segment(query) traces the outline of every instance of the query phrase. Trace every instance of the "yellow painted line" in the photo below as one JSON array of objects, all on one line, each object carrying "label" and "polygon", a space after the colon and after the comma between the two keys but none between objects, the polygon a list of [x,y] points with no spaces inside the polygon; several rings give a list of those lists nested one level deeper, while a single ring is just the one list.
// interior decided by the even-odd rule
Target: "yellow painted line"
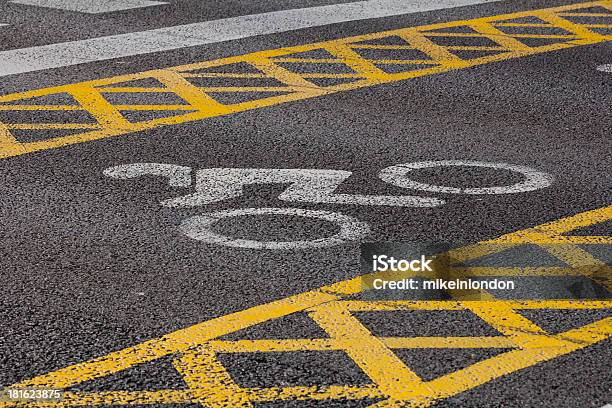
[{"label": "yellow painted line", "polygon": [[358,78],[365,79],[364,77],[359,74],[355,73],[304,73],[300,75],[304,78]]},{"label": "yellow painted line", "polygon": [[547,28],[554,27],[553,25],[544,23],[510,23],[502,22],[500,23],[496,23],[495,26],[498,27],[532,27]]},{"label": "yellow painted line", "polygon": [[101,125],[97,124],[85,123],[21,123],[17,124],[9,124],[5,126],[9,129],[26,130],[54,129],[100,129]]},{"label": "yellow painted line", "polygon": [[[209,346],[218,353],[239,353],[272,352],[317,351],[342,350],[342,345],[332,338],[318,338],[316,339],[276,339],[254,340],[214,341],[209,341]],[[380,342],[385,346],[391,349],[415,348],[512,348],[517,346],[513,340],[506,337],[477,336],[473,337],[379,337]],[[405,310],[398,307],[398,309],[385,309],[389,311]],[[366,311],[380,311],[380,309],[369,309]],[[442,310],[440,309],[414,309],[418,310]],[[464,310],[462,307],[456,310]]]},{"label": "yellow painted line", "polygon": [[[606,13],[599,13],[579,12],[563,12],[563,13],[558,14],[562,16],[575,17],[610,17],[610,15]],[[601,4],[604,5],[605,7],[605,4]]]},{"label": "yellow painted line", "polygon": [[475,336],[473,337],[385,337],[380,339],[386,346],[393,349],[448,348],[454,349],[459,348],[477,349],[484,348],[517,348],[516,342],[509,338],[501,336],[497,337]]},{"label": "yellow painted line", "polygon": [[279,62],[284,63],[303,63],[324,64],[343,64],[344,60],[336,58],[297,58],[283,57],[273,58],[274,64]]},{"label": "yellow painted line", "polygon": [[612,267],[607,265],[601,265],[600,261],[589,265],[574,267],[560,267],[556,266],[546,267],[497,267],[493,266],[489,267],[453,267],[452,269],[456,271],[459,276],[489,277],[502,276],[506,277],[515,276],[519,277],[536,276],[576,276],[577,274],[584,275],[591,275],[595,272],[604,273],[612,275]]},{"label": "yellow painted line", "polygon": [[337,342],[341,344],[342,348],[348,355],[362,370],[371,379],[375,382],[384,394],[398,400],[405,399],[409,396],[407,392],[412,388],[417,388],[425,387],[423,380],[419,377],[408,367],[379,339],[374,337],[339,301],[334,303],[323,305],[310,312],[310,316]]},{"label": "yellow painted line", "polygon": [[213,341],[209,342],[210,348],[219,353],[242,353],[265,352],[282,352],[305,351],[314,351],[335,350],[340,349],[340,345],[336,344],[335,340],[328,338],[322,338],[320,339],[283,339],[249,340],[221,341]]},{"label": "yellow painted line", "polygon": [[[562,346],[546,347],[535,349],[521,349],[513,350],[479,362],[461,370],[440,377],[429,382],[430,387],[436,390],[434,394],[425,393],[420,390],[415,390],[410,401],[413,407],[428,406],[436,400],[444,399],[476,387],[492,380],[531,366],[584,348],[610,337],[612,333],[611,327],[612,319],[605,319],[581,328],[567,331],[560,335],[574,341]],[[375,407],[392,407],[401,406],[402,401],[388,400],[371,406]]]},{"label": "yellow painted line", "polygon": [[312,400],[316,401],[345,399],[352,400],[358,400],[368,398],[382,398],[386,396],[378,387],[367,385],[361,386],[323,386],[301,387],[297,386],[289,387],[278,387],[263,389],[256,388],[248,391],[251,399],[260,402],[267,402],[289,400]]},{"label": "yellow painted line", "polygon": [[406,45],[385,45],[365,44],[360,44],[352,46],[353,49],[371,49],[392,50],[404,50],[409,49],[407,50],[416,49],[412,46]]},{"label": "yellow painted line", "polygon": [[116,108],[120,111],[130,110],[139,111],[159,110],[162,111],[182,110],[189,111],[194,110],[193,106],[187,105],[116,105]]},{"label": "yellow painted line", "polygon": [[0,105],[0,111],[39,111],[43,110],[50,111],[59,111],[63,110],[67,111],[76,110],[84,110],[80,105]]},{"label": "yellow painted line", "polygon": [[183,77],[188,78],[269,78],[265,75],[260,73],[187,73],[182,74]]},{"label": "yellow painted line", "polygon": [[159,87],[101,87],[96,89],[103,94],[107,93],[166,93],[171,92],[167,88]]},{"label": "yellow painted line", "polygon": [[240,92],[288,92],[293,90],[285,86],[267,87],[256,87],[258,86],[249,87],[243,86],[245,87],[204,87],[200,89],[204,90],[202,91],[215,93],[218,92],[227,92],[231,93]]},{"label": "yellow painted line", "polygon": [[[608,24],[607,18],[612,17],[612,0],[603,0],[572,4],[564,6],[398,29],[297,46],[262,51],[249,54],[91,81],[0,96],[0,105],[4,113],[21,110],[45,111],[46,106],[21,108],[11,102],[18,101],[33,106],[28,99],[63,94],[74,97],[79,103],[79,108],[88,111],[99,123],[99,127],[68,135],[62,135],[32,142],[23,142],[10,133],[10,129],[38,129],[8,118],[1,127],[0,158],[4,158],[117,136],[159,127],[179,124],[341,92],[430,75],[580,46],[601,43],[612,39],[612,35],[603,35],[591,30],[589,24]],[[195,77],[212,77],[227,78],[228,83],[223,92],[241,92],[242,85],[231,82],[243,78],[269,78],[286,84],[289,92],[283,95],[259,95],[257,99],[241,103],[225,104],[208,94],[206,89],[193,85],[189,80]],[[192,113],[166,116],[172,105],[157,105],[152,101],[144,101],[141,105],[111,104],[103,95],[122,92],[130,93],[165,92],[172,93],[184,99]],[[407,43],[401,48],[415,48],[425,53],[424,60],[365,58],[359,52],[372,47],[369,41],[400,36]],[[468,49],[439,45],[438,40],[444,37],[486,38],[495,43],[487,51],[499,52],[481,57],[465,58],[454,52]],[[518,24],[523,17],[539,17],[554,27],[566,30],[567,35],[525,34],[505,33],[503,25]],[[160,118],[132,122],[123,115],[123,110],[145,110],[144,105],[153,113],[160,111]],[[350,78],[350,75],[358,77],[356,81],[326,86],[320,86],[308,80],[314,78]],[[543,38],[560,41],[544,46],[531,47],[521,40],[530,38]],[[133,87],[130,81],[152,79],[163,83],[160,87]],[[587,24],[576,24],[566,18],[576,15],[585,15],[603,21],[591,21]],[[313,65],[317,73],[300,72],[300,68],[284,66],[288,62],[299,62],[301,66]],[[334,58],[303,58],[301,52],[323,51]],[[598,6],[611,9],[610,13],[589,13],[582,10]],[[472,29],[474,33],[449,33],[440,31],[457,27]],[[387,72],[385,64],[402,65],[405,72]],[[251,68],[244,72],[233,72],[237,63]],[[49,110],[73,110],[72,104],[60,109],[57,105]],[[432,64],[429,68],[414,66],[420,64]],[[56,129],[63,129],[58,122]],[[322,65],[331,63],[330,67]]]},{"label": "yellow painted line", "polygon": [[[538,363],[559,357],[612,337],[612,316],[559,334],[549,333],[521,314],[521,310],[612,310],[612,300],[501,300],[495,299],[434,301],[412,300],[356,300],[349,297],[368,289],[363,282],[375,278],[397,277],[397,273],[376,273],[351,279],[207,321],[86,362],[76,364],[15,384],[10,387],[35,387],[66,388],[170,356],[177,371],[189,386],[188,390],[69,392],[63,402],[26,405],[60,407],[118,405],[198,403],[213,407],[252,407],[255,403],[295,400],[330,401],[340,399],[383,398],[372,407],[389,407],[404,406],[423,407]],[[296,387],[251,388],[240,386],[218,357],[218,353],[275,353],[313,351],[324,353],[331,350],[342,351],[354,361],[371,380],[372,384],[323,385]],[[501,334],[497,336],[433,337],[377,337],[361,323],[354,312],[394,312],[403,310],[465,311],[473,313]],[[452,250],[455,259],[469,261],[519,245],[530,244],[549,246],[546,240],[560,234],[570,237],[576,229],[612,220],[612,206],[589,211],[502,236],[488,241]],[[395,354],[394,350],[421,348],[511,349],[462,369],[428,381],[423,380]],[[306,312],[329,337],[294,339],[253,339],[221,340],[222,336],[298,312]],[[558,258],[573,265],[580,265],[589,259],[584,254],[570,255]],[[0,403],[0,408],[26,406],[22,404]]]},{"label": "yellow painted line", "polygon": [[501,51],[505,50],[504,48],[496,46],[447,46],[446,49],[453,51],[453,50],[460,51],[465,51],[463,50],[470,51]]}]

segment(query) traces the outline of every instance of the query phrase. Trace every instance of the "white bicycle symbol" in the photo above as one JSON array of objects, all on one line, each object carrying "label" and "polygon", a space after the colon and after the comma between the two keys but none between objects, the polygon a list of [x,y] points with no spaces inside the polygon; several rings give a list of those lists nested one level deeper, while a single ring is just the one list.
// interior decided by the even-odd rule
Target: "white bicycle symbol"
[{"label": "white bicycle symbol", "polygon": [[[190,217],[182,221],[180,229],[186,236],[199,241],[241,248],[268,249],[297,249],[326,247],[363,239],[371,232],[367,223],[338,212],[289,208],[244,208],[213,212]],[[279,200],[296,203],[346,204],[375,206],[436,207],[446,204],[444,199],[411,195],[369,195],[336,193],[337,188],[352,175],[351,171],[319,169],[255,169],[233,168],[208,168],[195,171],[194,193],[162,201],[161,206],[173,208],[183,208],[203,206],[242,196],[245,186],[255,184],[288,184],[287,188],[278,196]],[[480,195],[521,193],[549,187],[554,179],[551,175],[525,166],[475,161],[445,160],[441,161],[427,161],[401,164],[385,168],[377,175],[382,181],[401,188],[434,193]],[[262,215],[284,215],[318,219],[337,224],[338,232],[333,236],[310,240],[292,241],[262,241],[239,239],[214,232],[211,227],[220,220],[227,218]],[[410,171],[427,168],[455,166],[489,168],[519,173],[523,177],[522,181],[512,185],[488,187],[461,188],[428,184],[409,179]],[[145,176],[158,176],[167,178],[170,187],[192,187],[192,168],[178,165],[157,163],[136,163],[110,167],[103,172],[106,176],[116,179],[128,179]]]}]

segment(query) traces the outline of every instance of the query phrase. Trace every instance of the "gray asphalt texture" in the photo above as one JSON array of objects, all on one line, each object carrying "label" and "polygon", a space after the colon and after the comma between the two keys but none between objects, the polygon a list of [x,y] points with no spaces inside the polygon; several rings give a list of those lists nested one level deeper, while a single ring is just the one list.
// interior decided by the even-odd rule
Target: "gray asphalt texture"
[{"label": "gray asphalt texture", "polygon": [[[328,248],[293,251],[260,251],[203,244],[181,235],[177,226],[187,217],[211,211],[255,207],[291,207],[342,212],[372,225],[369,241],[472,243],[612,203],[612,145],[611,138],[612,74],[596,71],[596,66],[612,63],[612,49],[608,43],[574,48],[301,101],[0,160],[0,317],[0,386],[4,386],[118,350],[200,322],[359,275],[359,243]],[[163,179],[110,180],[101,173],[114,165],[142,162],[171,163],[199,169],[212,167],[337,169],[353,171],[340,193],[404,195],[405,191],[383,183],[376,176],[382,168],[401,163],[451,159],[502,162],[529,166],[555,175],[551,188],[520,194],[479,196],[427,194],[448,200],[444,206],[430,209],[342,205],[285,203],[276,198],[285,186],[249,186],[243,196],[197,209],[162,208],[158,202],[190,193],[185,188],[169,187]],[[287,46],[403,27],[555,6],[571,2],[518,0],[327,26],[180,50],[0,78],[2,94]],[[335,3],[339,1],[207,2],[173,0],[168,12],[153,8],[97,16],[1,3],[0,14],[12,27],[0,27],[0,48],[9,49],[282,9]],[[611,345],[609,340],[586,349],[506,376],[437,404],[444,407],[599,407],[612,402]],[[223,361],[240,385],[255,386],[363,383],[369,380],[345,355],[302,352],[292,355],[226,355]],[[307,239],[335,233],[334,227],[324,222],[294,218],[229,219],[216,225],[216,231],[251,239]],[[463,335],[493,330],[474,318],[447,313],[434,316],[403,316],[401,323],[391,324],[385,319],[363,316],[372,330],[399,330],[403,325],[419,335]],[[83,390],[185,388],[167,359],[79,386]],[[490,350],[408,350],[399,356],[427,380],[490,356]],[[464,187],[513,184],[516,175],[500,171],[446,170],[414,172],[414,178],[428,183]],[[227,338],[321,336],[320,329],[305,317],[295,315],[284,325],[277,321]],[[568,313],[532,317],[554,331],[571,322],[600,318],[606,314],[572,316]],[[362,406],[371,401],[340,402],[337,406]],[[598,233],[611,235],[609,223]],[[308,402],[308,407],[336,405]]]}]

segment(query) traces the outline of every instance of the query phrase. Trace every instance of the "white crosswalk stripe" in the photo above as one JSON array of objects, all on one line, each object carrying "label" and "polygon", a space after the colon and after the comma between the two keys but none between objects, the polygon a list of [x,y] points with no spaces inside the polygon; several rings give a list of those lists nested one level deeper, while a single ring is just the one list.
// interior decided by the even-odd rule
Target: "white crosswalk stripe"
[{"label": "white crosswalk stripe", "polygon": [[[171,50],[257,36],[351,21],[388,17],[399,15],[493,2],[499,0],[430,0],[426,1],[382,0],[363,1],[298,9],[286,10],[228,18],[124,34],[4,51],[0,52],[0,76],[57,68],[85,63]],[[14,0],[21,2],[40,2],[53,0]],[[67,2],[74,0],[61,0]]]},{"label": "white crosswalk stripe", "polygon": [[144,0],[11,0],[10,3],[66,10],[93,14],[102,13],[161,5],[168,4],[167,2]]}]

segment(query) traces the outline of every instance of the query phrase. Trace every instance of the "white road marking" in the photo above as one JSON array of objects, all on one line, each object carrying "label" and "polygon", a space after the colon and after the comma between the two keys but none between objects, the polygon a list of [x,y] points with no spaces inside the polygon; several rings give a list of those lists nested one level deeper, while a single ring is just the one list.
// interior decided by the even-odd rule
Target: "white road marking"
[{"label": "white road marking", "polygon": [[[597,69],[598,70],[603,72],[612,73],[612,64],[603,64],[605,65],[598,66]],[[612,406],[610,407],[611,408],[612,408]],[[607,407],[602,407],[605,408]]]},{"label": "white road marking", "polygon": [[171,50],[263,35],[351,21],[378,18],[499,1],[498,0],[369,0],[357,2],[271,12],[223,19],[111,36],[4,51],[0,52],[0,76],[50,69],[86,63]]},{"label": "white road marking", "polygon": [[58,9],[94,14],[111,12],[139,8],[168,4],[167,2],[144,0],[11,0],[10,3]]},{"label": "white road marking", "polygon": [[[548,187],[552,184],[553,177],[546,173],[524,166],[501,163],[493,163],[473,161],[449,160],[444,161],[428,161],[403,164],[389,167],[381,171],[379,175],[380,179],[388,183],[404,188],[430,192],[460,194],[503,194],[525,192]],[[511,171],[520,173],[525,177],[524,181],[513,185],[477,188],[460,188],[434,185],[418,182],[407,178],[406,175],[413,170],[434,167],[444,167],[447,166],[457,166],[484,167]]]},{"label": "white road marking", "polygon": [[244,186],[254,184],[290,184],[278,197],[280,200],[292,202],[363,205],[417,207],[434,207],[444,204],[443,200],[433,198],[413,196],[389,196],[334,193],[337,188],[351,176],[352,172],[340,170],[310,169],[259,169],[214,168],[198,170],[196,174],[195,193],[186,196],[164,201],[162,205],[169,207],[190,207],[206,205],[242,196]]},{"label": "white road marking", "polygon": [[156,163],[135,163],[128,165],[122,165],[109,168],[103,171],[103,174],[109,177],[117,179],[129,179],[144,176],[160,176],[168,178],[168,185],[175,187],[187,187],[191,185],[191,167],[168,164]]},{"label": "white road marking", "polygon": [[[246,208],[241,209],[221,211],[187,218],[181,223],[180,228],[183,233],[193,239],[204,242],[239,248],[278,250],[287,250],[328,247],[351,241],[359,241],[370,233],[370,229],[367,223],[355,219],[349,216],[340,213],[316,210],[307,210],[295,208]],[[211,230],[212,225],[224,218],[258,215],[285,215],[319,219],[336,224],[339,228],[339,232],[330,237],[304,241],[262,241],[239,239],[219,234]]]},{"label": "white road marking", "polygon": [[[181,222],[180,231],[190,238],[203,242],[241,248],[283,250],[326,247],[360,240],[369,234],[370,228],[368,224],[341,213],[293,208],[247,208],[221,211],[190,217]],[[434,207],[444,204],[444,200],[430,197],[410,196],[384,196],[334,193],[353,173],[349,171],[317,169],[263,169],[212,168],[195,171],[195,193],[161,202],[163,206],[177,208],[202,206],[241,197],[246,185],[273,184],[289,185],[277,198],[286,201],[325,204],[377,205],[412,207]],[[380,179],[397,187],[441,193],[470,194],[500,194],[526,192],[550,186],[553,179],[550,175],[524,166],[501,163],[493,163],[474,161],[447,160],[443,161],[427,161],[402,164],[385,168],[379,174]],[[212,226],[222,219],[257,215],[284,215],[319,219],[334,223],[339,227],[339,232],[331,237],[302,241],[260,241],[235,238],[215,232]],[[464,166],[483,167],[517,172],[526,177],[524,181],[511,185],[480,188],[460,188],[433,185],[410,180],[405,175],[416,169],[447,166]],[[135,163],[107,168],[103,174],[114,179],[128,179],[146,176],[166,177],[169,185],[175,187],[188,187],[192,185],[192,168],[178,165],[155,163]]]}]

